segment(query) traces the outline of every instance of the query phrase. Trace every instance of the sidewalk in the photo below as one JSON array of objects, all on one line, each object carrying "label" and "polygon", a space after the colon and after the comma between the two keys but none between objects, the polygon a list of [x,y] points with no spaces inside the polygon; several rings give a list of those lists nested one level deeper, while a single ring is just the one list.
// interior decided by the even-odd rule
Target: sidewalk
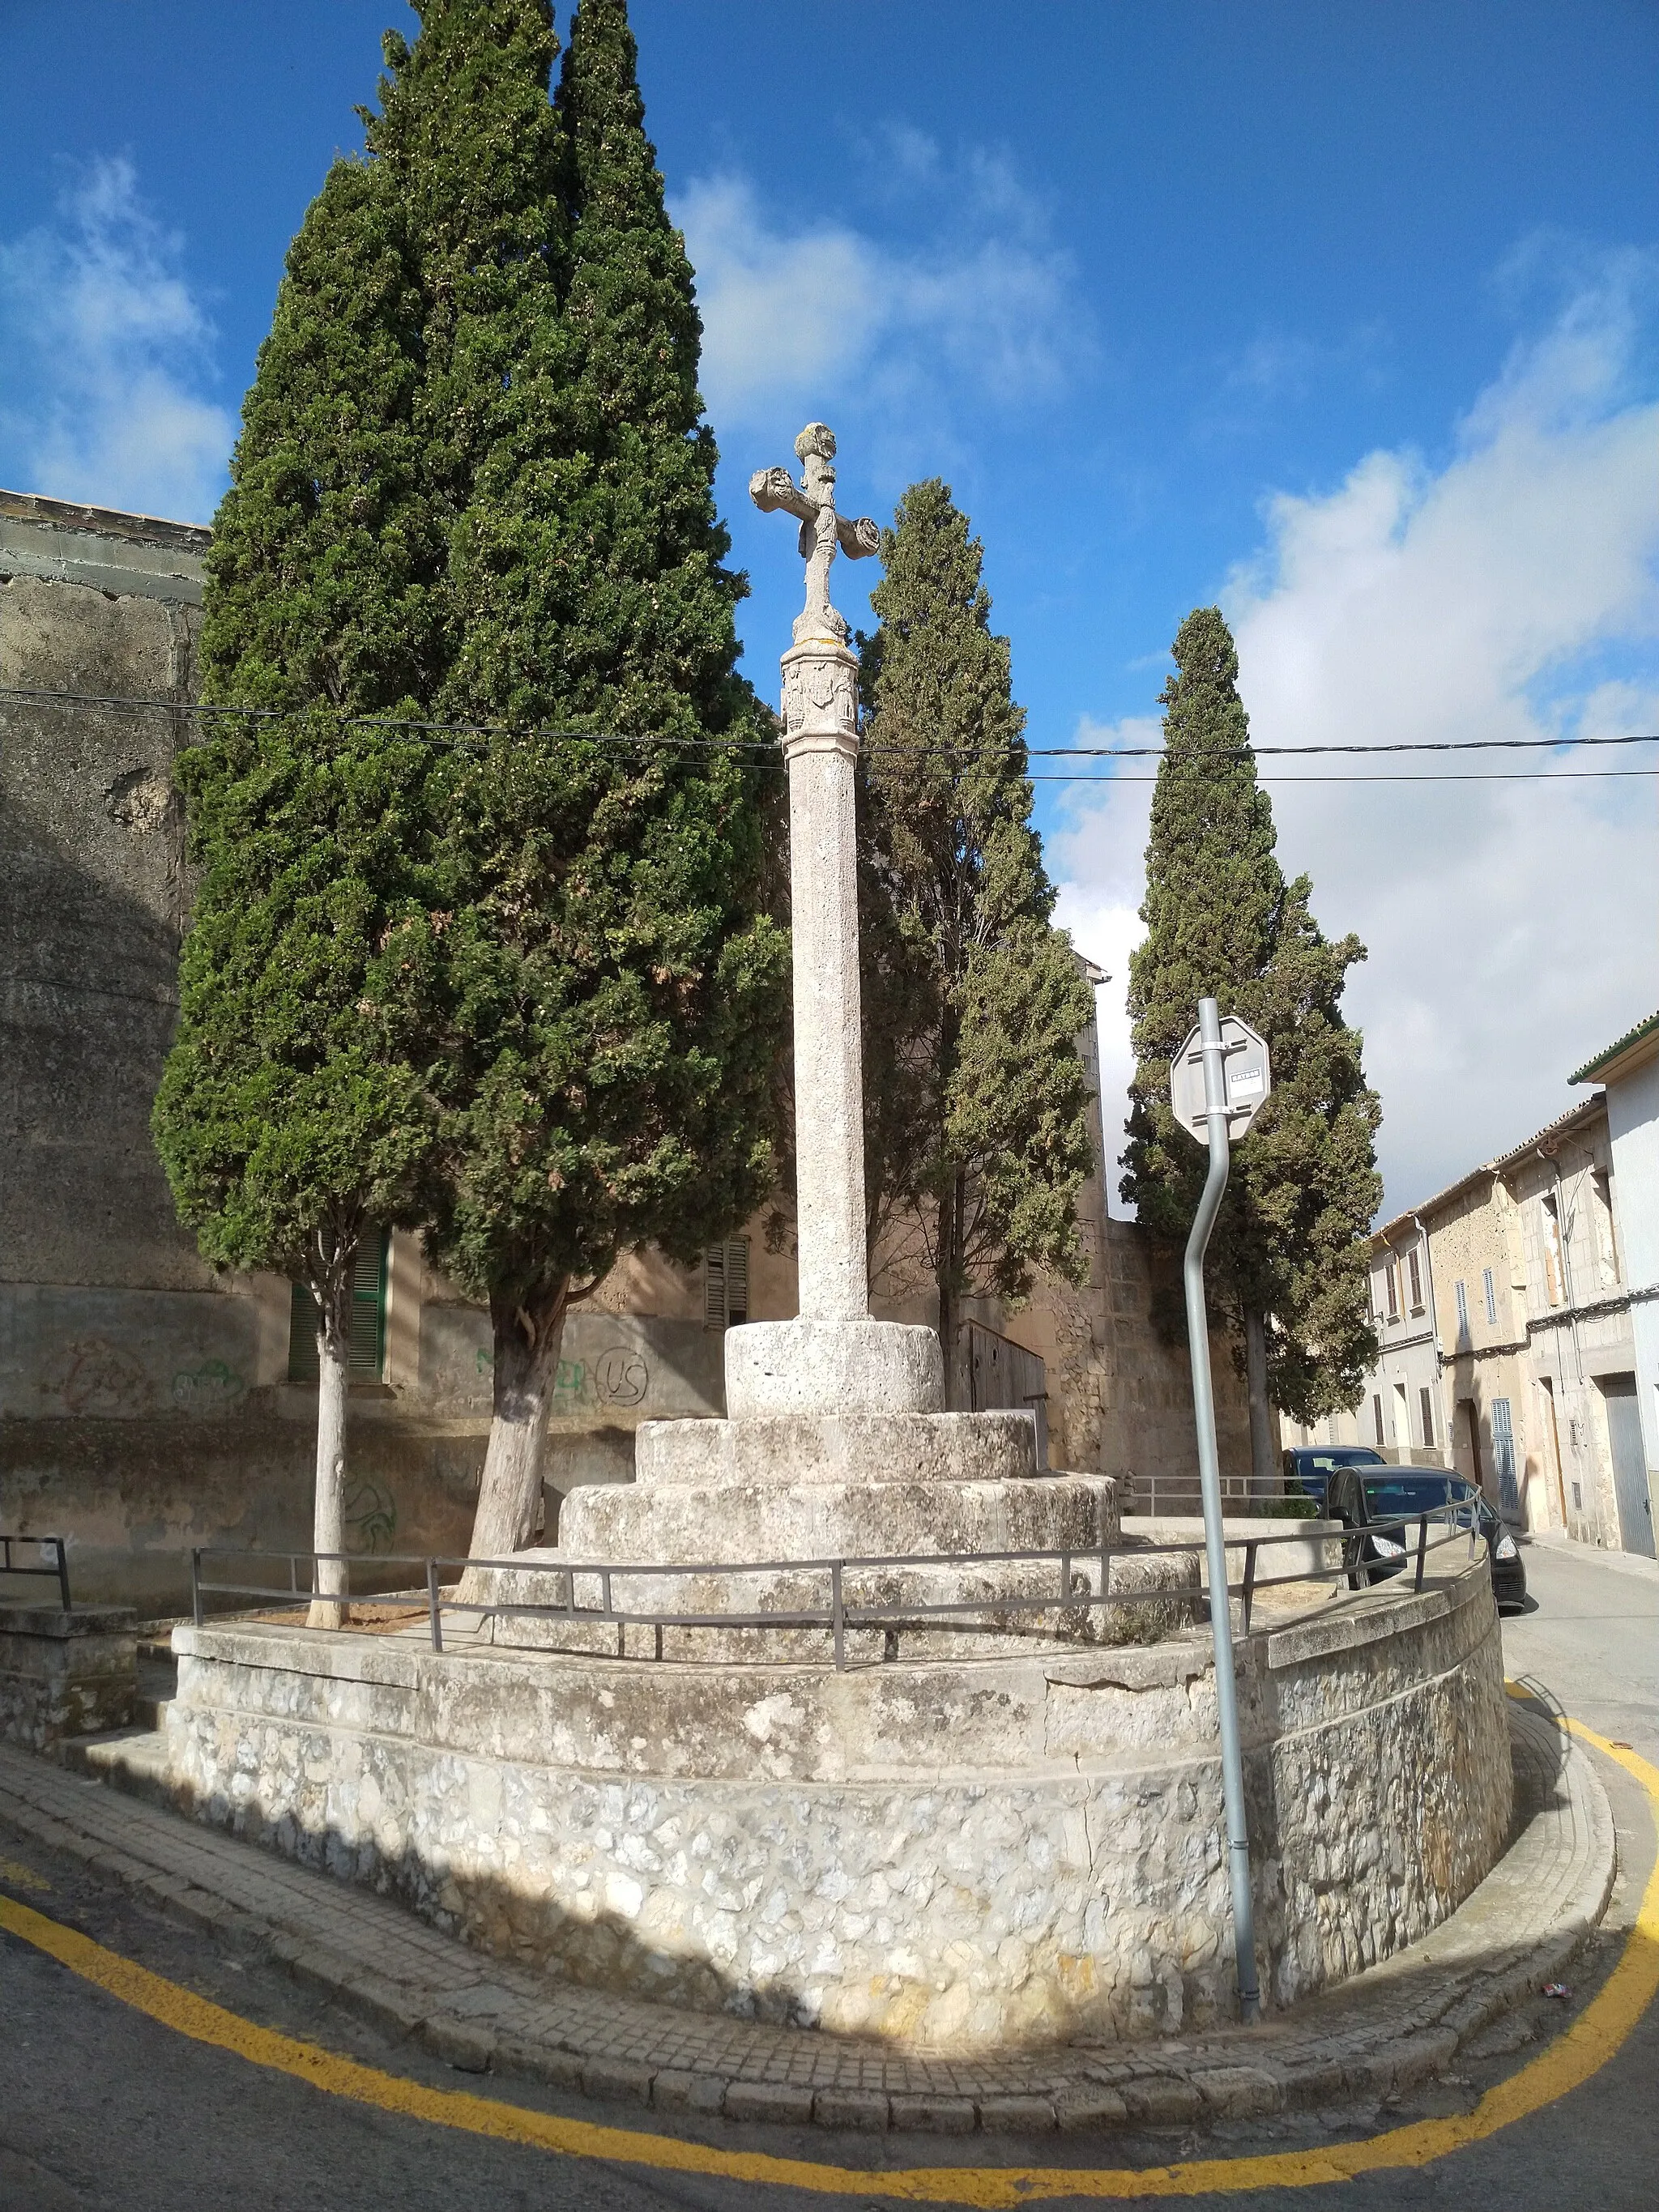
[{"label": "sidewalk", "polygon": [[1534,1531],[1524,1539],[1526,1545],[1535,1546],[1584,1564],[1599,1565],[1659,1584],[1659,1560],[1622,1550],[1593,1547],[1573,1539],[1561,1529]]},{"label": "sidewalk", "polygon": [[1604,1910],[1614,1875],[1614,1831],[1607,1798],[1584,1754],[1532,1712],[1510,1706],[1517,1797],[1516,1835],[1506,1856],[1453,1917],[1425,1942],[1353,1983],[1263,2025],[1147,2044],[1081,2044],[1005,2057],[956,2060],[907,2056],[889,2046],[670,2008],[543,1978],[465,1948],[393,1904],[20,1753],[0,1747],[0,1828],[76,1859],[189,1926],[210,1932],[230,1948],[274,1960],[386,2033],[410,2039],[463,2070],[517,2072],[561,2087],[676,2112],[857,2129],[1036,2131],[1238,2118],[1401,2092],[1442,2070],[1462,2045],[1559,1974]]}]

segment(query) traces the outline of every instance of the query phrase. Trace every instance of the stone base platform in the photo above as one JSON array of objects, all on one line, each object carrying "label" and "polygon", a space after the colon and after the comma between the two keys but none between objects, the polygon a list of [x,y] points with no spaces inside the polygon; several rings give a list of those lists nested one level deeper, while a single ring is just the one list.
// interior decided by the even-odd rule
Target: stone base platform
[{"label": "stone base platform", "polygon": [[[193,1930],[209,1929],[242,1955],[273,1958],[394,2044],[405,2038],[453,2066],[534,2080],[623,2112],[648,2108],[659,2130],[724,2119],[850,2131],[1100,2136],[1145,2127],[1186,2128],[1352,2101],[1364,2112],[1444,2073],[1549,2034],[1568,2009],[1537,2000],[1546,1983],[1572,1978],[1571,1961],[1608,1905],[1617,1860],[1613,1809],[1585,1752],[1540,1714],[1510,1705],[1516,1817],[1504,1856],[1430,1939],[1263,2025],[1145,2041],[937,2058],[886,2044],[701,2014],[560,1982],[471,1949],[366,1888],[270,1856],[146,1802],[165,1763],[149,1760],[158,1737],[131,1735],[74,1747],[76,1766],[117,1785],[100,1790],[40,1759],[0,1750],[0,1828],[13,1850],[64,1853]],[[1530,2001],[1531,2019],[1504,2021]]]},{"label": "stone base platform", "polygon": [[694,1419],[642,1423],[636,1434],[636,1483],[653,1491],[659,1485],[723,1486],[733,1484],[897,1481],[939,1483],[1019,1481],[1036,1476],[1036,1428],[1030,1415],[1015,1413],[906,1413],[845,1412],[763,1416],[736,1419]]},{"label": "stone base platform", "polygon": [[[561,1510],[557,1547],[563,1557],[617,1562],[742,1562],[1033,1549],[1096,1549],[1116,1538],[1118,1522],[1115,1484],[1108,1477],[1034,1476],[1024,1481],[886,1480],[846,1481],[735,1480],[717,1486],[662,1481],[580,1488],[568,1494]],[[737,1425],[706,1421],[683,1425],[701,1431]]]},{"label": "stone base platform", "polygon": [[[1151,1647],[865,1667],[692,1665],[474,1647],[435,1653],[408,1637],[235,1625],[174,1631],[179,1687],[166,1714],[164,1793],[208,1821],[391,1893],[480,1948],[592,1989],[941,2051],[1012,2051],[1078,2036],[1108,2039],[1203,2030],[1231,2010],[1231,1944],[1212,1659],[1203,1635]],[[1261,1963],[1270,2008],[1288,2006],[1414,1942],[1449,1914],[1494,1863],[1510,1826],[1511,1780],[1496,1617],[1485,1562],[1413,1597],[1370,1592],[1237,1647]]]}]

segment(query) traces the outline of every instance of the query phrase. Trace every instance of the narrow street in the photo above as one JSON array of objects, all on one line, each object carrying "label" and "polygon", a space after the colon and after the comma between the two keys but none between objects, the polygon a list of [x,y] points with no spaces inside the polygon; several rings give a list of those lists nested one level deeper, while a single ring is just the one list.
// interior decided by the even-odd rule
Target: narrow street
[{"label": "narrow street", "polygon": [[[762,2152],[814,2165],[810,2188],[744,2180],[734,2162],[724,2172],[684,2176],[607,2158],[571,2158],[365,2106],[172,2031],[9,1934],[0,1936],[5,2028],[0,2051],[0,2206],[9,2212],[175,2212],[179,2207],[248,2207],[248,2212],[423,2212],[480,2200],[503,2208],[689,2206],[771,2212],[823,2203],[1012,2202],[1002,2169],[1024,2167],[1019,2201],[1071,2203],[1177,2196],[1197,2204],[1344,2209],[1497,2205],[1510,2212],[1646,2212],[1659,2192],[1659,2014],[1650,2009],[1617,2053],[1581,2087],[1461,2151],[1342,2182],[1261,2187],[1213,2162],[1202,2177],[1170,2173],[1173,2162],[1243,2161],[1361,2140],[1468,2110],[1578,2011],[1620,1953],[1655,1852],[1649,1805],[1628,1774],[1598,1755],[1620,1832],[1621,1875],[1607,1928],[1579,1960],[1569,2003],[1535,2003],[1496,2027],[1461,2072],[1387,2110],[1348,2110],[1194,2134],[1146,2131],[1102,2139],[872,2138],[711,2124],[702,2139],[729,2154]],[[644,2131],[653,2122],[635,2108],[602,2110],[509,2077],[463,2076],[405,2045],[392,2045],[271,1966],[231,1958],[60,1856],[9,1840],[0,1829],[0,1887],[7,1895],[238,2014],[408,2081]],[[1659,1765],[1659,1571],[1533,1544],[1525,1555],[1534,1607],[1504,1625],[1507,1669],[1535,1696]],[[1103,2170],[1080,2194],[1036,2170]],[[962,2167],[960,2190],[936,2172],[907,2186],[900,2171]],[[1139,2192],[1122,2170],[1155,2169]]]}]

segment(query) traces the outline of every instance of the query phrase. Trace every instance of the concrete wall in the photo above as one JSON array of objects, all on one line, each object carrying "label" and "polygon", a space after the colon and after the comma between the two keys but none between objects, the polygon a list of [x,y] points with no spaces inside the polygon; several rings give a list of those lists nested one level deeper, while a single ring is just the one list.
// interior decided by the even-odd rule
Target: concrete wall
[{"label": "concrete wall", "polygon": [[[858,1668],[673,1665],[487,1652],[434,1654],[414,1640],[228,1626],[175,1632],[180,1686],[166,1718],[170,1794],[186,1810],[346,1878],[372,1883],[481,1946],[599,1987],[948,2050],[1198,2029],[1231,2008],[1231,1950],[1211,1655],[1204,1636],[1140,1650]],[[1497,1623],[1486,1561],[1420,1597],[1377,1597],[1239,1646],[1260,1956],[1270,2003],[1286,2005],[1422,1936],[1467,1896],[1504,1848],[1513,1794]]]}]

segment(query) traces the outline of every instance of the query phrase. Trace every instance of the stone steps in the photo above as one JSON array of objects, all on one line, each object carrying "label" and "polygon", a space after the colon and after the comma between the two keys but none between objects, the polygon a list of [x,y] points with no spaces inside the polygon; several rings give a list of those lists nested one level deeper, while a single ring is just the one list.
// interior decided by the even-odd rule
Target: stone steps
[{"label": "stone steps", "polygon": [[167,1786],[167,1755],[165,1733],[159,1723],[150,1727],[143,1726],[69,1739],[58,1746],[58,1762],[67,1771],[107,1784],[126,1795],[172,1811],[179,1808]]}]

